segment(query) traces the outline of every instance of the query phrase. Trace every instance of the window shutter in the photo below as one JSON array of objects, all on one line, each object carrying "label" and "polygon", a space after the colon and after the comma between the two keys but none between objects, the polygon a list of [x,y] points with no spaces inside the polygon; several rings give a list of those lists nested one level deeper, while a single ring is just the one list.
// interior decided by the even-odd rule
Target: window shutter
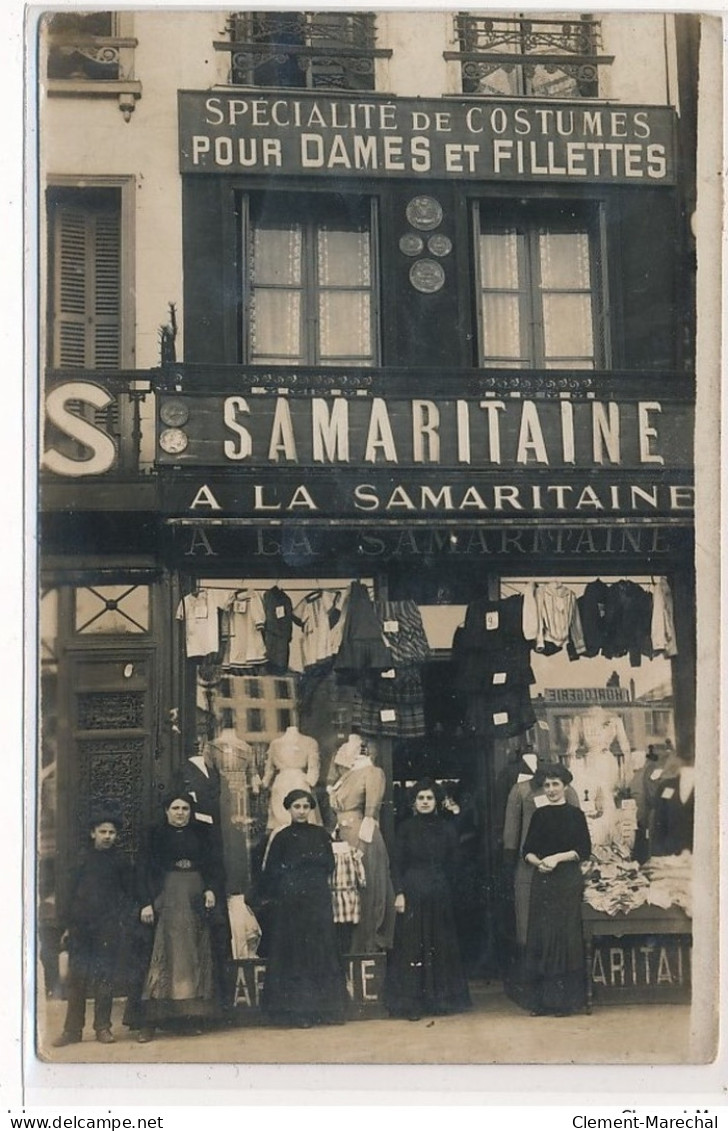
[{"label": "window shutter", "polygon": [[54,285],[53,365],[57,368],[90,369],[118,368],[120,364],[120,219],[118,207],[79,201],[79,205],[64,202],[57,205],[53,215]]}]

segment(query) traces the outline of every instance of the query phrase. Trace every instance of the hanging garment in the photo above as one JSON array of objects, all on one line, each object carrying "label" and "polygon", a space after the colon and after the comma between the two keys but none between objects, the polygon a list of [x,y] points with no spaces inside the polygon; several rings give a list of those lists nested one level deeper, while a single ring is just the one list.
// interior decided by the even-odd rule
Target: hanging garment
[{"label": "hanging garment", "polygon": [[269,665],[276,674],[284,674],[288,669],[290,645],[293,628],[293,607],[290,597],[276,585],[263,594],[264,623],[262,634]]},{"label": "hanging garment", "polygon": [[332,893],[333,919],[335,923],[358,923],[361,915],[361,900],[360,891],[367,886],[362,852],[345,841],[334,841],[333,846],[335,864],[333,873],[329,880]]},{"label": "hanging garment", "polygon": [[673,599],[671,590],[666,578],[660,578],[653,589],[653,605],[651,623],[651,640],[653,653],[662,653],[669,658],[678,654],[674,622]]},{"label": "hanging garment", "polygon": [[366,588],[359,581],[354,581],[350,589],[347,613],[341,636],[341,641],[335,663],[335,670],[345,678],[350,678],[352,673],[357,673],[368,668],[387,669],[392,666],[391,653],[383,638],[381,623]]},{"label": "hanging garment", "polygon": [[256,666],[266,662],[267,656],[263,632],[266,616],[262,598],[257,591],[250,589],[242,589],[233,594],[227,606],[229,630],[228,652],[226,662],[230,666],[239,667]]},{"label": "hanging garment", "polygon": [[298,642],[300,644],[302,669],[304,670],[334,655],[336,650],[338,634],[336,630],[340,617],[333,618],[332,614],[339,611],[343,595],[338,591],[318,589],[308,594],[294,607],[293,615],[301,630],[301,635]]},{"label": "hanging garment", "polygon": [[585,651],[585,645],[575,592],[561,582],[557,581],[536,586],[537,628],[535,650],[549,655],[561,649],[570,640],[576,653],[581,656]]},{"label": "hanging garment", "polygon": [[424,695],[421,673],[419,665],[407,665],[382,671],[364,672],[352,700],[352,725],[359,728],[362,734],[373,737],[422,737],[425,733]]},{"label": "hanging garment", "polygon": [[207,656],[218,652],[220,644],[219,619],[218,612],[228,598],[228,593],[224,591],[212,591],[204,588],[195,593],[188,594],[181,600],[176,611],[176,620],[184,622],[185,630],[186,654],[188,658]]},{"label": "hanging garment", "polygon": [[536,721],[530,698],[529,685],[534,680],[530,664],[530,648],[523,634],[523,595],[517,595],[501,601],[478,598],[468,606],[464,624],[453,636],[453,660],[455,664],[455,687],[464,694],[464,719],[466,727],[475,734],[493,738],[513,737],[529,729]]},{"label": "hanging garment", "polygon": [[391,662],[394,667],[425,662],[430,654],[430,650],[419,608],[414,601],[390,601],[380,600],[375,602],[375,609],[381,623],[383,637],[391,652]]},{"label": "hanging garment", "polygon": [[632,666],[640,666],[642,655],[652,658],[651,632],[653,609],[653,596],[633,581],[622,579],[609,587],[603,627],[604,635],[602,654],[608,658],[618,658],[628,654]]},{"label": "hanging garment", "polygon": [[[597,656],[601,652],[604,642],[604,633],[609,591],[609,586],[597,578],[586,585],[584,592],[577,600],[577,606],[582,628],[584,644],[584,650],[581,654],[587,657]],[[568,649],[570,659],[579,659],[579,654],[570,639]]]}]

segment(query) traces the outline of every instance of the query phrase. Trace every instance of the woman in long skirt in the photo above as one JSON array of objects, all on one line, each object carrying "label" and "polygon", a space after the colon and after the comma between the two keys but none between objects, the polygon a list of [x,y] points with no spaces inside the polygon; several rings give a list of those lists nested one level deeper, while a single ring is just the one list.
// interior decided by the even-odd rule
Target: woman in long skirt
[{"label": "woman in long skirt", "polygon": [[438,787],[427,778],[414,786],[413,816],[401,824],[397,831],[392,867],[397,915],[393,948],[389,957],[387,976],[387,1003],[391,1015],[416,1020],[424,1015],[454,1013],[470,1008],[469,991],[463,971],[455,923],[451,885],[457,866],[457,835],[452,823],[438,813]]},{"label": "woman in long skirt", "polygon": [[273,1023],[307,1028],[315,1024],[338,1024],[344,1022],[347,999],[345,978],[337,944],[329,879],[334,868],[334,856],[330,836],[323,828],[309,823],[309,816],[316,803],[313,795],[303,789],[294,789],[285,796],[284,805],[291,815],[291,823],[274,834],[269,846],[263,876],[263,891],[274,903],[273,923],[262,1002],[263,1009]]},{"label": "woman in long skirt", "polygon": [[141,922],[154,927],[154,938],[151,956],[142,994],[142,1025],[139,1036],[141,1042],[152,1040],[156,1026],[167,1025],[190,1032],[198,1031],[203,1018],[210,1018],[215,1012],[214,990],[209,915],[215,905],[214,889],[219,886],[214,855],[210,853],[204,832],[190,825],[193,801],[189,794],[170,795],[164,803],[165,821],[152,830],[142,880],[146,900],[140,914]]},{"label": "woman in long skirt", "polygon": [[533,1015],[567,1016],[584,1006],[586,995],[581,909],[583,886],[580,863],[591,855],[591,841],[586,819],[581,810],[566,802],[565,791],[573,777],[566,768],[558,764],[543,769],[534,776],[534,783],[543,787],[548,804],[537,809],[532,818],[523,848],[523,858],[534,870],[531,889],[525,958],[525,973],[529,1003]]}]

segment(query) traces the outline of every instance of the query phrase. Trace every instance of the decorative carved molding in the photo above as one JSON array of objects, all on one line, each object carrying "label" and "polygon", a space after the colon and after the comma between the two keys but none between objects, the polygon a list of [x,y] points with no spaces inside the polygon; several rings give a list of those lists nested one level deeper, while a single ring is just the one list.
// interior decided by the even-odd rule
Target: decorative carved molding
[{"label": "decorative carved molding", "polygon": [[145,692],[88,692],[77,695],[77,709],[78,727],[82,730],[109,730],[142,729],[145,723]]}]

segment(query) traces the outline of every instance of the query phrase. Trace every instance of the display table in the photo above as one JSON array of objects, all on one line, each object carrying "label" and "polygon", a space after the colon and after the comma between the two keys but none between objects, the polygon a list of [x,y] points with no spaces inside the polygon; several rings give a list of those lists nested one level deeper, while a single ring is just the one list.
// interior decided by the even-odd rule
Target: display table
[{"label": "display table", "polygon": [[587,1013],[591,1013],[594,1000],[601,1004],[690,1002],[690,954],[692,939],[692,919],[679,907],[666,909],[645,904],[626,914],[609,915],[583,903],[582,913],[587,989]]}]

